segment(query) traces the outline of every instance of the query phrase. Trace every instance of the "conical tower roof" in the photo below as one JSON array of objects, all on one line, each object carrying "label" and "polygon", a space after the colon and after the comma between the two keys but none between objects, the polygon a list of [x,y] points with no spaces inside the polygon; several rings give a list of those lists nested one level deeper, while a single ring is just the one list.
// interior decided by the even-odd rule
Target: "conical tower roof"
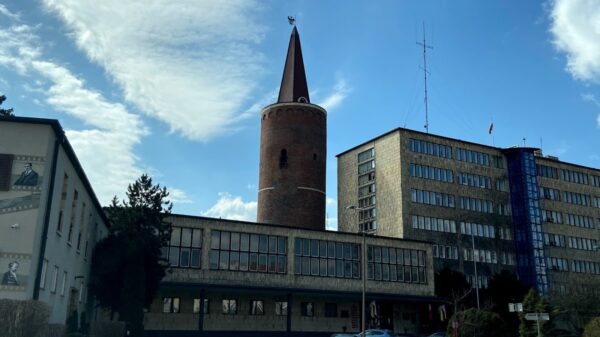
[{"label": "conical tower roof", "polygon": [[301,102],[308,103],[310,102],[306,77],[303,60],[299,35],[296,26],[294,26],[290,39],[280,90],[277,103],[290,102]]}]

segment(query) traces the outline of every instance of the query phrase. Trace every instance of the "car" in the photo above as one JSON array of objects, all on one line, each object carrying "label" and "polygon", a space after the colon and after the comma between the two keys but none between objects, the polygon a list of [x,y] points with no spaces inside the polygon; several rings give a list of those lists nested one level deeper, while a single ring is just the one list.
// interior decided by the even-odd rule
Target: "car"
[{"label": "car", "polygon": [[399,333],[394,336],[398,337],[417,337],[417,336],[411,333]]},{"label": "car", "polygon": [[[389,337],[394,337],[396,336],[393,331],[384,329],[369,329],[367,330],[366,331],[366,336],[370,336]],[[364,337],[365,335],[364,336],[362,332],[353,336],[357,337]]]},{"label": "car", "polygon": [[446,332],[442,331],[439,331],[434,333],[427,337],[447,337],[447,336]]},{"label": "car", "polygon": [[356,336],[354,334],[342,333],[335,333],[330,336],[332,337],[352,337]]}]

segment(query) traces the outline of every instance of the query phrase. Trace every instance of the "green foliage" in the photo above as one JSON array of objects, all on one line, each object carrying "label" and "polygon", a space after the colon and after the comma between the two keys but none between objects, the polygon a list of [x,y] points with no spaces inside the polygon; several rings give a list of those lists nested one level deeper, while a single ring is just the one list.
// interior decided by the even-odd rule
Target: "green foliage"
[{"label": "green foliage", "polygon": [[508,303],[520,303],[526,294],[527,294],[528,288],[519,281],[515,273],[503,269],[500,273],[496,274],[490,279],[487,294],[491,303],[491,311],[499,314],[507,323],[512,336],[516,335],[519,327],[519,319],[517,314],[508,311]]},{"label": "green foliage", "polygon": [[459,307],[459,303],[467,297],[471,292],[471,287],[463,273],[448,268],[444,268],[439,272],[435,272],[435,292],[436,296],[449,299],[453,302],[453,312],[457,312]]},{"label": "green foliage", "polygon": [[502,318],[497,314],[489,311],[472,308],[467,310],[457,312],[451,319],[448,324],[447,333],[448,336],[454,336],[454,326],[457,325],[457,333],[456,337],[505,337],[509,335],[506,324]]},{"label": "green foliage", "polygon": [[[12,108],[8,109],[4,109],[0,108],[0,117],[12,117],[14,116]],[[0,106],[6,100],[6,96],[4,95],[0,95]]]},{"label": "green foliage", "polygon": [[166,189],[152,183],[152,179],[143,174],[134,184],[130,184],[126,193],[127,199],[121,202],[115,197],[107,212],[111,225],[109,235],[97,244],[92,259],[92,270],[90,284],[90,291],[97,300],[100,306],[118,312],[120,321],[127,322],[132,336],[142,336],[143,307],[149,307],[159,287],[161,279],[164,277],[167,264],[161,257],[161,248],[167,245],[170,236],[171,226],[165,219],[171,211],[172,203],[166,200],[169,194]]},{"label": "green foliage", "polygon": [[600,337],[600,317],[595,317],[588,322],[585,327],[582,337]]},{"label": "green foliage", "polygon": [[3,337],[35,337],[45,333],[46,331],[50,314],[50,307],[46,304],[42,302],[29,300],[25,301],[18,300],[0,299],[0,322],[1,330],[0,335]]},{"label": "green foliage", "polygon": [[[546,300],[537,293],[538,292],[531,288],[523,300],[523,313],[519,315],[521,322],[519,326],[519,333],[520,337],[537,337],[537,325],[536,321],[529,321],[525,319],[525,314],[530,313],[550,313],[552,308]],[[544,335],[552,328],[548,321],[540,321],[539,324],[541,333]]]}]

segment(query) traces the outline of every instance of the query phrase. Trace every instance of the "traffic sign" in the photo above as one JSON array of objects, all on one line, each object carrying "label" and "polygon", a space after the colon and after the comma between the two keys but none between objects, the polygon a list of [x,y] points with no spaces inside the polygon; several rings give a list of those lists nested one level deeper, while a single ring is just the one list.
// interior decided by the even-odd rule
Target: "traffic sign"
[{"label": "traffic sign", "polygon": [[527,313],[525,316],[525,320],[538,321],[540,320],[547,321],[550,319],[548,313]]}]

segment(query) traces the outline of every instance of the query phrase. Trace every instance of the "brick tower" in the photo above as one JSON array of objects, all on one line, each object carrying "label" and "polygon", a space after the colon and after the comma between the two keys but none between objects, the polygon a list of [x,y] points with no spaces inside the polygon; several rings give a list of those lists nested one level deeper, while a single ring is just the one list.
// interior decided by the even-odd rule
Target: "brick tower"
[{"label": "brick tower", "polygon": [[264,108],[261,114],[261,130],[260,163],[257,222],[305,228],[325,230],[325,208],[326,198],[325,193],[326,171],[326,110],[310,102],[299,36],[295,25],[291,35],[279,95],[277,102]]}]

